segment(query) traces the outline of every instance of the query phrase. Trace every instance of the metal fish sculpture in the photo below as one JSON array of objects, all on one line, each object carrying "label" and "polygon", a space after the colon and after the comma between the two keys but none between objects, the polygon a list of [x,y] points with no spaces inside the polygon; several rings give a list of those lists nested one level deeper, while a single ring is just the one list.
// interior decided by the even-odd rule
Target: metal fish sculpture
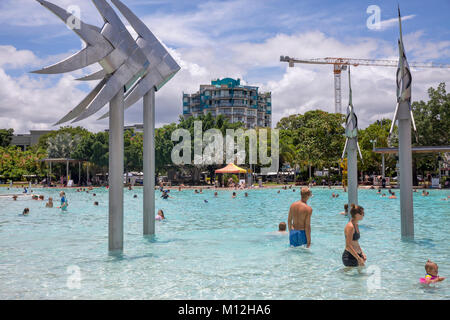
[{"label": "metal fish sculpture", "polygon": [[345,133],[346,137],[346,140],[343,152],[341,158],[343,159],[347,150],[348,142],[349,139],[355,138],[357,147],[361,160],[363,159],[359,145],[357,140],[358,130],[358,122],[357,117],[354,111],[354,108],[352,102],[352,94],[351,83],[350,70],[350,66],[348,66],[349,89],[349,103],[347,108],[346,125]]},{"label": "metal fish sculpture", "polygon": [[78,79],[82,81],[101,80],[93,90],[73,109],[55,124],[56,125],[72,120],[76,122],[84,119],[96,113],[102,108],[122,89],[126,98],[126,107],[130,106],[139,100],[152,88],[159,89],[179,71],[180,67],[148,29],[121,1],[112,1],[120,10],[127,13],[127,20],[133,19],[132,27],[140,34],[137,40],[133,38],[111,6],[104,0],[92,0],[104,21],[104,25],[100,28],[85,23],[73,16],[65,10],[45,0],[36,0],[66,23],[72,18],[81,27],[72,29],[88,45],[84,49],[63,61],[43,69],[33,72],[41,74],[52,74],[69,72],[80,69],[98,62],[102,66],[102,70]]},{"label": "metal fish sculpture", "polygon": [[400,10],[398,7],[399,27],[399,38],[398,42],[399,54],[399,58],[398,67],[396,75],[397,91],[397,103],[394,115],[389,134],[390,137],[392,133],[398,116],[399,103],[403,102],[407,102],[409,106],[411,119],[413,127],[415,133],[416,141],[418,141],[418,136],[416,127],[411,106],[411,90],[412,78],[408,62],[407,61],[402,38],[402,30]]}]

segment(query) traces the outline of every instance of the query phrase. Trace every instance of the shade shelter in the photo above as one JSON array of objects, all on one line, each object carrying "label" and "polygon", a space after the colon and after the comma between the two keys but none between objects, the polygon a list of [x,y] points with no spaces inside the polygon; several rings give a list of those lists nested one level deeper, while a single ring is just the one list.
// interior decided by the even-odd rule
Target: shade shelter
[{"label": "shade shelter", "polygon": [[[69,180],[69,163],[78,163],[79,168],[79,172],[78,185],[80,185],[81,175],[81,164],[88,161],[74,159],[66,158],[45,158],[47,159],[42,159],[37,161],[44,162],[49,165],[50,172],[49,177],[49,181],[51,185],[52,164],[53,163],[65,163],[66,165],[66,177],[68,182]],[[89,179],[89,174],[87,170],[87,182]],[[87,169],[88,171],[88,166]]]},{"label": "shade shelter", "polygon": [[[231,163],[226,166],[226,167],[219,169],[215,170],[215,173],[222,174],[234,174],[247,173],[247,170],[244,169],[239,167],[232,163]],[[240,181],[240,177],[239,175],[239,179]]]},{"label": "shade shelter", "polygon": [[[448,145],[446,146],[416,146],[411,148],[412,153],[441,153],[450,152],[450,146]],[[385,178],[385,154],[398,154],[399,150],[399,148],[395,147],[385,147],[381,148],[373,148],[373,153],[377,153],[382,155],[382,177]]]},{"label": "shade shelter", "polygon": [[215,173],[223,173],[221,174],[227,173],[232,174],[241,173],[245,173],[248,171],[244,169],[239,167],[232,163],[231,163],[224,167],[225,168],[215,170]]}]

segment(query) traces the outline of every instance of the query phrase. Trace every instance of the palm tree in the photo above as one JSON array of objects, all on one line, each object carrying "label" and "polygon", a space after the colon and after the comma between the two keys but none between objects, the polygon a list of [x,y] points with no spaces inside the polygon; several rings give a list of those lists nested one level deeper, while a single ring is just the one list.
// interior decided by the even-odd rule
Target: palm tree
[{"label": "palm tree", "polygon": [[75,149],[78,144],[82,139],[77,135],[73,136],[69,133],[60,133],[53,137],[49,137],[47,141],[47,145],[48,145],[47,149],[48,157],[51,158],[70,158],[72,153]]}]

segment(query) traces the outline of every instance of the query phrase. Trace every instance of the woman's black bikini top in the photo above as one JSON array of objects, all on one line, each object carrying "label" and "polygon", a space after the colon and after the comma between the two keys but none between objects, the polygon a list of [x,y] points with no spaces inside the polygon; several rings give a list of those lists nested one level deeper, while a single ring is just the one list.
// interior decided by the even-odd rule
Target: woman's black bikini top
[{"label": "woman's black bikini top", "polygon": [[353,241],[358,241],[360,238],[360,233],[358,232],[357,231],[355,226],[354,225],[355,230],[353,236]]}]

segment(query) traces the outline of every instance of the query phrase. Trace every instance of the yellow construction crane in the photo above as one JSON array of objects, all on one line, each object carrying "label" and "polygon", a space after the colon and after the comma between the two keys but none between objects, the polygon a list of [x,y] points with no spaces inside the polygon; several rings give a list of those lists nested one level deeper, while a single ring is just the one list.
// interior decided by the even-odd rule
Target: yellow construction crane
[{"label": "yellow construction crane", "polygon": [[[331,58],[333,57],[310,59],[298,59],[287,56],[280,56],[280,62],[289,62],[289,67],[294,67],[294,63],[313,64],[333,64],[335,97],[335,113],[341,113],[341,71],[346,70],[348,65],[357,66],[363,65],[364,66],[375,66],[398,67],[398,60],[387,60],[365,59],[341,58]],[[421,63],[409,63],[409,67],[428,68],[450,68],[450,64]]]}]

